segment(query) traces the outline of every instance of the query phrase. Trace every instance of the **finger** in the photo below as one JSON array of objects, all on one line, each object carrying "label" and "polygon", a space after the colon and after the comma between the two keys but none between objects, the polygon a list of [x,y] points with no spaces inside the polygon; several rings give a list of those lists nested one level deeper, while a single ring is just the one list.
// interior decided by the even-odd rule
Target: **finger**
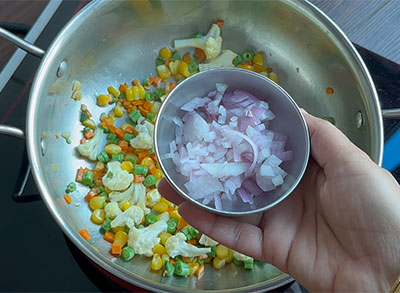
[{"label": "finger", "polygon": [[188,202],[183,202],[179,208],[179,212],[186,221],[193,226],[211,238],[218,242],[227,246],[232,249],[253,257],[257,259],[264,259],[263,252],[262,230],[258,226],[243,222],[239,219],[226,217],[210,213],[203,210]]},{"label": "finger", "polygon": [[170,201],[177,205],[178,205],[184,201],[184,200],[175,190],[167,181],[166,179],[162,179],[158,185],[157,188],[161,195]]},{"label": "finger", "polygon": [[311,143],[311,154],[316,161],[322,168],[326,169],[330,163],[339,164],[350,159],[364,159],[368,156],[351,142],[340,130],[327,121],[322,119],[317,118],[307,113],[306,111],[302,110],[305,120],[306,120],[309,131]]}]

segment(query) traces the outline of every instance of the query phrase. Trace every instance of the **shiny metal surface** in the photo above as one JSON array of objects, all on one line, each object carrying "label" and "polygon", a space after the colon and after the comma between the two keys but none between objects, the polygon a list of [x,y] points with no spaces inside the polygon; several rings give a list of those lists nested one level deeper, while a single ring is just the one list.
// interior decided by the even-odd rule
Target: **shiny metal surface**
[{"label": "shiny metal surface", "polygon": [[382,111],[382,115],[384,119],[399,119],[400,117],[400,109],[385,109],[383,110]]},{"label": "shiny metal surface", "polygon": [[11,33],[7,30],[3,28],[0,27],[0,37],[2,37],[6,39],[17,46],[18,47],[35,56],[40,57],[40,58],[44,56],[45,52],[45,51],[31,44],[23,39],[20,38]]},{"label": "shiny metal surface", "polygon": [[[224,215],[233,216],[258,213],[266,210],[274,206],[286,198],[298,184],[306,169],[309,157],[310,147],[308,130],[304,118],[295,102],[282,88],[268,78],[250,71],[234,68],[219,68],[201,72],[184,80],[170,93],[161,106],[155,126],[155,150],[158,161],[167,179],[180,195],[198,206],[211,212]],[[271,111],[275,114],[276,118],[270,122],[270,129],[288,136],[286,149],[293,151],[294,159],[281,165],[288,174],[283,185],[272,191],[264,193],[254,198],[254,204],[244,203],[240,198],[236,198],[232,201],[226,199],[222,200],[222,210],[218,210],[202,203],[190,197],[184,185],[188,180],[185,176],[177,173],[173,160],[164,156],[169,153],[169,142],[175,140],[175,125],[171,117],[182,117],[186,112],[180,108],[195,97],[203,97],[215,89],[215,83],[223,83],[228,85],[227,92],[232,92],[238,89],[245,90],[269,104]]]},{"label": "shiny metal surface", "polygon": [[0,134],[6,135],[14,137],[21,139],[25,139],[25,134],[23,130],[19,128],[11,126],[0,124]]},{"label": "shiny metal surface", "polygon": [[[209,290],[234,292],[259,291],[276,288],[292,280],[268,264],[257,266],[253,272],[245,271],[232,265],[218,271],[208,268],[201,279],[163,278],[158,274],[150,273],[150,260],[136,256],[132,262],[124,262],[109,255],[109,244],[103,240],[98,227],[90,222],[90,212],[83,198],[88,191],[80,185],[77,191],[71,194],[74,203],[67,206],[62,198],[66,184],[74,180],[77,167],[92,167],[91,163],[78,157],[74,148],[81,138],[79,118],[80,103],[85,103],[96,118],[103,110],[95,106],[95,93],[105,93],[108,86],[146,77],[155,71],[154,62],[160,48],[170,45],[172,39],[188,36],[197,31],[206,31],[211,23],[218,19],[225,19],[223,47],[238,52],[248,49],[265,52],[267,64],[278,73],[281,86],[294,98],[298,105],[317,116],[334,116],[339,128],[354,142],[368,153],[375,162],[382,163],[383,137],[382,117],[376,91],[366,67],[350,42],[324,14],[308,2],[295,0],[251,1],[139,1],[93,1],[68,23],[51,45],[40,66],[33,84],[29,102],[26,132],[28,151],[34,177],[45,203],[59,225],[70,239],[89,257],[108,271],[127,281],[153,291],[165,291],[184,292],[190,290]],[[73,101],[71,87],[74,80],[81,80],[83,97],[81,102]],[[71,130],[72,145],[67,145],[63,139],[56,139],[55,134]],[[68,60],[68,70],[62,77],[57,78],[57,68],[63,60]],[[354,117],[359,110],[364,114],[364,125],[359,129],[355,126]],[[77,232],[85,227],[91,234],[90,241],[84,241]],[[333,88],[335,93],[331,95],[324,94],[327,87]]]}]

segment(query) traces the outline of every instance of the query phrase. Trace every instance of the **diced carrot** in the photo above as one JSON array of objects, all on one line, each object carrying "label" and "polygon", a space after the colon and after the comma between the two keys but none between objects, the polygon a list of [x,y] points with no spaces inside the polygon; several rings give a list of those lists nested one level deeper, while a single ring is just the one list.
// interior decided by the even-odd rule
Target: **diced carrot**
[{"label": "diced carrot", "polygon": [[124,100],[122,99],[118,99],[117,102],[121,104],[125,103],[124,102]]},{"label": "diced carrot", "polygon": [[88,109],[82,111],[85,112],[89,117],[90,119],[92,116],[92,115]]},{"label": "diced carrot", "polygon": [[103,121],[105,125],[110,131],[110,132],[115,134],[117,129],[114,125],[111,124],[107,118],[104,118]]},{"label": "diced carrot", "polygon": [[85,173],[85,170],[83,168],[79,168],[79,169],[76,176],[75,181],[78,182],[82,182],[84,173]]},{"label": "diced carrot", "polygon": [[156,173],[157,169],[153,164],[152,168],[149,168],[149,173],[153,175]]},{"label": "diced carrot", "polygon": [[90,239],[90,235],[88,231],[89,230],[83,229],[79,231],[79,233],[85,240],[89,240]]},{"label": "diced carrot", "polygon": [[184,217],[181,217],[178,222],[178,224],[177,229],[180,230],[188,225],[188,223],[182,218]]},{"label": "diced carrot", "polygon": [[92,170],[86,167],[85,169],[84,167],[84,172],[91,172]]},{"label": "diced carrot", "polygon": [[88,202],[99,193],[96,193],[96,191],[92,189],[92,191],[91,189],[85,197],[85,200]]},{"label": "diced carrot", "polygon": [[146,193],[150,191],[151,189],[148,187],[146,187]]},{"label": "diced carrot", "polygon": [[144,104],[145,102],[145,100],[141,99],[139,100],[138,100],[131,102],[132,105],[139,106]]},{"label": "diced carrot", "polygon": [[171,259],[168,261],[172,264],[175,264],[177,262],[173,259]]},{"label": "diced carrot", "polygon": [[204,255],[201,255],[197,258],[200,260],[208,258],[208,255],[206,254],[202,254]]},{"label": "diced carrot", "polygon": [[177,86],[173,83],[170,83],[169,86],[170,91],[171,91]]},{"label": "diced carrot", "polygon": [[187,257],[181,256],[183,262],[188,263],[192,261],[194,259],[191,257]]},{"label": "diced carrot", "polygon": [[111,250],[112,254],[116,255],[120,255],[122,250],[122,248],[121,244],[115,243],[113,243],[112,246]]},{"label": "diced carrot", "polygon": [[141,85],[139,81],[140,80],[135,79],[137,80],[133,80],[132,83],[132,84],[136,86],[140,86]]},{"label": "diced carrot", "polygon": [[198,244],[197,243],[197,239],[195,238],[191,238],[193,239],[188,240],[188,243],[194,245]]},{"label": "diced carrot", "polygon": [[157,88],[160,84],[162,80],[161,78],[157,76],[157,77],[154,78],[154,83]]},{"label": "diced carrot", "polygon": [[123,139],[125,134],[125,133],[122,129],[118,128],[116,128],[115,133],[119,139]]},{"label": "diced carrot", "polygon": [[149,86],[153,84],[154,80],[154,78],[152,75],[150,78],[149,76],[149,81],[147,85]]},{"label": "diced carrot", "polygon": [[142,225],[146,224],[145,223],[145,218],[143,217],[140,223]]},{"label": "diced carrot", "polygon": [[142,115],[142,116],[146,117],[149,113],[151,111],[149,111],[145,109],[141,106],[138,107],[138,108],[140,111]]},{"label": "diced carrot", "polygon": [[144,182],[144,178],[145,179],[143,175],[135,175],[134,178],[134,183],[140,183]]},{"label": "diced carrot", "polygon": [[104,236],[104,240],[105,240],[111,243],[115,240],[114,239],[115,234],[111,232],[107,231],[108,232],[105,232]]},{"label": "diced carrot", "polygon": [[80,144],[85,144],[86,143],[86,139],[84,138],[83,138],[80,140]]},{"label": "diced carrot", "polygon": [[103,170],[93,170],[94,175],[94,179],[97,180],[103,177]]},{"label": "diced carrot", "polygon": [[96,186],[104,186],[104,185],[101,179],[97,180],[96,181]]},{"label": "diced carrot", "polygon": [[131,107],[131,103],[127,100],[125,100],[125,102],[124,100],[122,104],[123,106],[123,107],[127,109],[127,107],[128,109],[130,105]]},{"label": "diced carrot", "polygon": [[128,113],[130,113],[138,107],[135,106],[131,106],[127,109]]},{"label": "diced carrot", "polygon": [[249,61],[247,62],[242,62],[242,65],[253,65],[253,62]]},{"label": "diced carrot", "polygon": [[200,62],[204,62],[206,59],[206,55],[204,51],[205,50],[199,49],[201,48],[196,48],[195,50],[195,54],[197,58],[198,58]]},{"label": "diced carrot", "polygon": [[123,93],[125,93],[127,88],[128,88],[128,85],[126,84],[121,84],[119,87],[119,91]]},{"label": "diced carrot", "polygon": [[187,53],[183,55],[182,60],[187,63],[189,63],[191,60],[190,54],[188,53]]},{"label": "diced carrot", "polygon": [[85,136],[85,139],[89,139],[93,138],[94,134],[92,131],[87,131],[89,132],[86,132],[84,136]]},{"label": "diced carrot", "polygon": [[216,24],[221,28],[224,26],[224,20],[217,20]]},{"label": "diced carrot", "polygon": [[112,94],[109,94],[109,98],[108,103],[111,104],[113,103],[113,98],[114,98]]},{"label": "diced carrot", "polygon": [[135,129],[131,126],[127,126],[125,129],[125,132],[131,134],[133,134]]},{"label": "diced carrot", "polygon": [[135,148],[134,148],[131,146],[128,147],[128,152],[133,153],[135,152]]},{"label": "diced carrot", "polygon": [[143,151],[139,153],[138,156],[138,163],[140,163],[147,155],[148,157],[148,153]]},{"label": "diced carrot", "polygon": [[172,61],[173,60],[169,58],[167,59],[166,60],[164,64],[167,66],[169,66],[169,65]]},{"label": "diced carrot", "polygon": [[67,204],[70,204],[72,201],[71,197],[68,195],[64,195],[63,197]]},{"label": "diced carrot", "polygon": [[204,272],[204,267],[205,269],[204,263],[202,266],[201,264],[197,270],[196,269],[195,275],[196,277],[200,277]]},{"label": "diced carrot", "polygon": [[126,153],[128,150],[128,146],[129,148],[128,142],[124,140],[120,140],[118,143],[118,145],[121,149],[123,153]]},{"label": "diced carrot", "polygon": [[168,213],[174,212],[173,211],[176,209],[173,207],[168,207],[168,211],[167,209]]},{"label": "diced carrot", "polygon": [[143,108],[147,110],[151,110],[152,106],[153,108],[153,103],[149,101],[145,101],[144,105],[143,103]]},{"label": "diced carrot", "polygon": [[333,88],[328,87],[327,89],[326,87],[326,93],[329,94],[333,94],[334,92]]},{"label": "diced carrot", "polygon": [[153,161],[157,161],[156,155],[154,153],[150,155],[150,159],[151,157]]}]

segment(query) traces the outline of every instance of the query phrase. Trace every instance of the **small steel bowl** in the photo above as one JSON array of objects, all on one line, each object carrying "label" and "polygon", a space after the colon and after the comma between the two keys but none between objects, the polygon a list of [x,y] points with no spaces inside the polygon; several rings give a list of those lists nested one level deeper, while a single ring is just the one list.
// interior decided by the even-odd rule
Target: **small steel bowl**
[{"label": "small steel bowl", "polygon": [[[288,93],[277,84],[266,77],[257,73],[237,68],[217,68],[198,73],[184,80],[167,96],[159,111],[155,126],[155,152],[162,171],[166,179],[183,198],[204,209],[214,213],[232,216],[250,214],[265,211],[285,199],[297,186],[305,172],[309,158],[310,148],[309,134],[305,120],[298,106]],[[173,116],[183,117],[185,111],[180,109],[185,103],[196,97],[202,97],[211,91],[215,90],[216,83],[224,83],[228,85],[227,93],[239,89],[244,90],[269,103],[270,108],[277,117],[270,122],[269,129],[289,136],[285,148],[293,151],[293,160],[284,162],[280,166],[289,174],[285,177],[284,184],[273,190],[254,197],[254,204],[244,203],[237,195],[233,201],[222,199],[222,210],[218,210],[202,203],[190,197],[184,184],[188,180],[186,176],[177,173],[172,159],[164,157],[169,151],[169,143],[175,139],[175,125],[172,120]]]}]

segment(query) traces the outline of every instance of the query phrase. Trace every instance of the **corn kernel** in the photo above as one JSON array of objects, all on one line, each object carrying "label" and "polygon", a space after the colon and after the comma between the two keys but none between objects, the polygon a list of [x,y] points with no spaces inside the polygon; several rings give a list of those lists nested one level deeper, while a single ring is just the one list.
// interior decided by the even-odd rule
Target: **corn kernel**
[{"label": "corn kernel", "polygon": [[104,207],[105,199],[105,197],[101,196],[94,196],[94,197],[90,199],[89,205],[92,210],[101,209]]},{"label": "corn kernel", "polygon": [[121,210],[124,211],[128,209],[131,205],[128,201],[126,202],[124,202],[121,206]]},{"label": "corn kernel", "polygon": [[144,87],[140,85],[139,87],[138,85],[138,91],[139,97],[140,99],[144,99],[145,97],[145,89]]},{"label": "corn kernel", "polygon": [[92,129],[96,129],[96,125],[94,121],[91,119],[86,119],[82,124],[87,127],[90,127]]},{"label": "corn kernel", "polygon": [[173,61],[168,64],[169,70],[170,70],[172,75],[174,75],[178,74],[179,68],[179,64],[182,62],[179,60],[175,60],[177,61]]},{"label": "corn kernel", "polygon": [[276,73],[275,72],[271,72],[269,75],[269,78],[276,83],[278,83],[279,79],[278,81],[278,77]]},{"label": "corn kernel", "polygon": [[155,165],[155,163],[150,157],[147,157],[143,158],[143,159],[140,164],[148,168],[152,168],[150,167]]},{"label": "corn kernel", "polygon": [[168,262],[170,259],[169,255],[166,253],[165,253],[161,255],[161,257],[163,265],[164,266],[166,262]]},{"label": "corn kernel", "polygon": [[213,264],[214,268],[219,269],[220,269],[225,266],[225,259],[222,259],[218,257],[215,257],[213,260]]},{"label": "corn kernel", "polygon": [[217,257],[221,258],[222,259],[226,259],[224,258],[228,257],[229,253],[229,249],[225,246],[220,244],[218,244],[216,248],[216,253]]},{"label": "corn kernel", "polygon": [[133,86],[132,88],[133,100],[137,100],[140,99],[139,92],[139,87],[137,86]]},{"label": "corn kernel", "polygon": [[72,89],[74,91],[80,91],[82,87],[82,85],[80,81],[75,80],[74,82],[73,80],[73,84]]},{"label": "corn kernel", "polygon": [[97,97],[97,102],[98,106],[102,107],[107,106],[110,98],[109,95],[103,94],[102,94]]},{"label": "corn kernel", "polygon": [[166,250],[164,246],[160,244],[156,244],[153,248],[154,249],[152,249],[154,253],[161,255],[165,254],[166,252]]},{"label": "corn kernel", "polygon": [[122,169],[130,173],[134,172],[133,171],[133,166],[132,162],[128,161],[123,161],[121,164],[121,169]]},{"label": "corn kernel", "polygon": [[179,211],[175,210],[170,213],[170,218],[171,218],[175,219],[179,221],[179,220],[181,217],[178,212]]},{"label": "corn kernel", "polygon": [[117,104],[114,109],[113,112],[115,116],[116,117],[121,118],[119,117],[123,117],[124,113],[123,109],[122,108],[119,104]]},{"label": "corn kernel", "polygon": [[171,76],[171,72],[166,65],[162,64],[163,65],[160,65],[156,67],[157,71],[157,72],[159,76],[162,80],[166,80]]},{"label": "corn kernel", "polygon": [[160,56],[166,59],[171,58],[172,54],[171,50],[170,49],[165,47],[166,48],[163,48],[161,49],[159,55],[160,53]]},{"label": "corn kernel", "polygon": [[109,144],[107,145],[106,145],[104,149],[107,154],[117,154],[121,153],[121,149],[118,145],[114,144]]},{"label": "corn kernel", "polygon": [[72,95],[72,99],[74,99],[76,101],[81,100],[82,96],[82,93],[79,91],[74,91]]},{"label": "corn kernel", "polygon": [[167,198],[162,197],[161,199],[161,203],[165,203],[168,207],[173,207],[174,205],[174,204],[166,199]]},{"label": "corn kernel", "polygon": [[153,207],[154,211],[159,212],[157,213],[162,213],[167,211],[168,209],[168,205],[166,203],[162,202],[158,203]]},{"label": "corn kernel", "polygon": [[106,117],[107,119],[110,123],[110,124],[114,125],[115,123],[115,118],[112,116],[110,115]]},{"label": "corn kernel", "polygon": [[111,190],[107,187],[105,185],[105,192],[108,194],[112,192],[112,190]]},{"label": "corn kernel", "polygon": [[199,264],[195,262],[196,263],[193,263],[189,264],[190,274],[190,276],[193,276],[195,272],[196,272],[199,267]]},{"label": "corn kernel", "polygon": [[180,74],[184,76],[185,77],[189,77],[191,74],[189,70],[189,67],[187,63],[182,61],[183,62],[180,62],[178,70]]},{"label": "corn kernel", "polygon": [[113,244],[120,244],[122,248],[127,242],[128,240],[128,234],[126,232],[122,231],[119,231],[115,233]]},{"label": "corn kernel", "polygon": [[228,263],[232,262],[232,250],[230,249],[228,249],[229,253],[227,257],[225,258],[225,262]]},{"label": "corn kernel", "polygon": [[113,86],[109,86],[107,89],[109,93],[113,95],[116,99],[117,98],[120,96],[120,91],[114,88]]},{"label": "corn kernel", "polygon": [[208,256],[205,260],[204,258],[205,263],[207,263],[207,264],[211,262],[213,259],[213,258],[209,256],[209,258]]},{"label": "corn kernel", "polygon": [[95,209],[92,213],[91,218],[92,222],[96,224],[102,224],[104,222],[106,215],[105,216],[105,211],[102,209]]},{"label": "corn kernel", "polygon": [[155,255],[154,253],[151,263],[151,269],[157,271],[161,269],[162,267],[162,261],[160,255],[156,253]]},{"label": "corn kernel", "polygon": [[172,236],[173,235],[167,232],[163,232],[158,235],[158,236],[160,239],[161,244],[165,245],[165,241],[166,242],[168,238]]},{"label": "corn kernel", "polygon": [[129,101],[133,101],[134,100],[133,89],[131,88],[127,88],[125,92],[126,99]]},{"label": "corn kernel", "polygon": [[256,65],[263,66],[264,66],[264,62],[263,57],[261,53],[259,53],[255,54],[255,55],[252,62]]},{"label": "corn kernel", "polygon": [[163,178],[163,174],[161,170],[159,169],[158,168],[154,174],[158,181],[159,180]]},{"label": "corn kernel", "polygon": [[254,71],[255,69],[253,65],[247,64],[241,64],[235,67],[241,68],[247,70]]},{"label": "corn kernel", "polygon": [[123,226],[120,226],[112,228],[112,232],[115,233],[119,232],[120,231],[124,231],[125,229],[125,227]]},{"label": "corn kernel", "polygon": [[132,160],[136,161],[138,160],[138,156],[136,154],[132,153],[127,153],[125,156],[125,160],[134,159]]},{"label": "corn kernel", "polygon": [[267,71],[263,71],[259,73],[264,76],[269,77],[269,73]]}]

